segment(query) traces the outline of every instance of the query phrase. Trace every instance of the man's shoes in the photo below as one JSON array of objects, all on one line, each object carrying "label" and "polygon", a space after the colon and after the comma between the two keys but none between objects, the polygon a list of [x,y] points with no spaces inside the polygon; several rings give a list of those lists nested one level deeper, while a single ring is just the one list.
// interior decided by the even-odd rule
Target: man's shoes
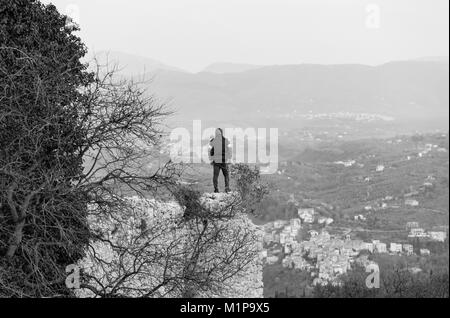
[{"label": "man's shoes", "polygon": [[228,187],[225,191],[226,193],[230,193],[231,191]]},{"label": "man's shoes", "polygon": [[219,191],[220,190],[216,189],[215,188],[214,193],[219,193]]}]

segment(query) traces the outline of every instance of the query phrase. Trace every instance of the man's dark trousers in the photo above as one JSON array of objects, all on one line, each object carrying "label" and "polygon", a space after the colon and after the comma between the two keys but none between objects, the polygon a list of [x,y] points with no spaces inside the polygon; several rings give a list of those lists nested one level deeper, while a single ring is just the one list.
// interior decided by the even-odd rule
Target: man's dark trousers
[{"label": "man's dark trousers", "polygon": [[229,190],[229,174],[228,167],[227,163],[213,163],[214,168],[213,181],[215,192],[219,192],[218,185],[218,179],[220,171],[221,169],[224,176],[225,182],[225,191],[228,192]]}]

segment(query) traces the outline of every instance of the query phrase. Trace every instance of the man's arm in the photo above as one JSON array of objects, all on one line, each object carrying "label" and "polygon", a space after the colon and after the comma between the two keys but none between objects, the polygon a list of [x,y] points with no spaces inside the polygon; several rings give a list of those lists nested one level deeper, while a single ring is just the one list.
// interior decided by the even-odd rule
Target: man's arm
[{"label": "man's arm", "polygon": [[227,160],[231,160],[232,158],[232,149],[230,145],[231,145],[231,144],[227,138],[226,140],[226,158]]},{"label": "man's arm", "polygon": [[210,139],[208,153],[208,157],[210,162],[212,163],[214,154],[214,148],[213,143],[214,139]]}]

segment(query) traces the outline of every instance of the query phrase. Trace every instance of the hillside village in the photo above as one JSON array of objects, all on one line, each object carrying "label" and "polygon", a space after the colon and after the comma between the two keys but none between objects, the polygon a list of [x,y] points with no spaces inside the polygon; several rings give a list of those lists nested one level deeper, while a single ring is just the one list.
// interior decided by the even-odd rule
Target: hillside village
[{"label": "hillside village", "polygon": [[[264,268],[280,268],[309,274],[309,286],[330,284],[339,285],[342,276],[359,266],[365,267],[375,262],[374,258],[383,256],[394,259],[398,257],[428,259],[439,257],[441,252],[429,247],[428,243],[444,246],[447,242],[448,228],[448,181],[445,177],[448,161],[448,134],[437,133],[423,136],[398,136],[393,138],[372,140],[366,142],[343,142],[332,148],[327,144],[323,146],[325,150],[322,155],[320,146],[306,150],[299,156],[294,155],[281,161],[277,173],[265,178],[274,185],[272,192],[274,206],[264,204],[260,213],[261,218],[255,221],[264,229],[264,241],[261,256]],[[282,282],[289,278],[282,273],[269,276],[269,281],[278,280]],[[209,167],[205,167],[205,190],[209,182]],[[415,264],[411,268],[415,273],[426,270]],[[274,295],[271,288],[268,295]],[[335,161],[329,161],[334,155]]]},{"label": "hillside village", "polygon": [[[263,177],[272,185],[271,194],[253,221],[264,229],[264,245],[261,254],[268,283],[274,281],[267,295],[274,295],[301,272],[307,273],[314,285],[323,285],[329,283],[338,284],[342,275],[350,272],[358,266],[367,266],[379,257],[412,259],[431,260],[435,257],[445,257],[437,246],[445,247],[448,240],[448,133],[436,133],[427,135],[409,136],[402,135],[386,139],[334,142],[336,136],[329,136],[330,140],[302,148],[302,142],[298,143],[304,136],[282,139],[290,148],[280,152],[282,157],[276,174]],[[204,184],[207,189],[209,182],[209,167],[204,167]],[[414,265],[416,273],[421,267]]]},{"label": "hillside village", "polygon": [[[393,242],[382,242],[378,239],[367,242],[357,239],[352,239],[350,233],[333,235],[328,232],[334,219],[318,216],[313,208],[300,209],[298,211],[298,217],[287,221],[279,220],[265,224],[264,247],[262,254],[265,264],[270,265],[281,262],[283,267],[291,268],[308,271],[313,279],[313,285],[320,284],[325,285],[330,283],[336,285],[340,283],[339,276],[350,270],[355,263],[365,267],[374,262],[367,259],[367,253],[385,253],[391,255],[397,255],[401,254],[412,255],[416,252],[413,244],[404,244]],[[410,231],[408,237],[421,238],[428,238],[434,241],[443,242],[447,239],[447,231],[424,231],[417,222],[409,222],[405,225]],[[309,240],[298,240],[299,231],[306,229],[309,235]],[[431,255],[430,249],[420,248],[419,255],[426,257]],[[309,230],[313,225],[320,225],[321,229]]]}]

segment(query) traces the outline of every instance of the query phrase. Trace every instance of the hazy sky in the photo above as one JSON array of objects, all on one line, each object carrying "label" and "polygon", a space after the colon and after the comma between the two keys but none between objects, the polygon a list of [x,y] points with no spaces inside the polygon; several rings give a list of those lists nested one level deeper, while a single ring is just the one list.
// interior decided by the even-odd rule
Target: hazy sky
[{"label": "hazy sky", "polygon": [[70,12],[81,25],[80,35],[91,50],[114,50],[149,57],[196,73],[211,63],[220,61],[251,64],[346,63],[378,64],[394,60],[433,56],[449,56],[449,0],[233,0],[45,0],[44,3],[53,2],[62,13]]}]

